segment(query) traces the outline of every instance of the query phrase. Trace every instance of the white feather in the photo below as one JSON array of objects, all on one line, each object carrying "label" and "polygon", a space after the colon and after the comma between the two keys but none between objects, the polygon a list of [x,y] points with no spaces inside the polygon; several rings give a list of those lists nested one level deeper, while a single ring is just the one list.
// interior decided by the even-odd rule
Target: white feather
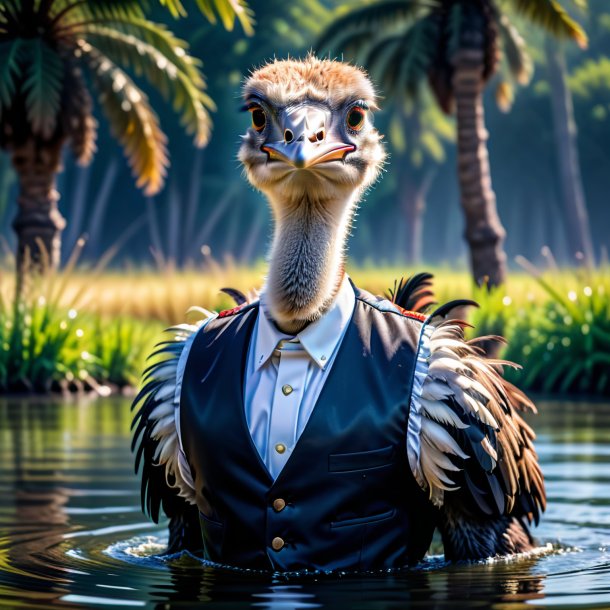
[{"label": "white feather", "polygon": [[447,398],[451,396],[452,392],[448,385],[442,381],[427,377],[423,385],[423,388],[421,396],[429,400],[442,400],[443,398]]},{"label": "white feather", "polygon": [[151,412],[150,417],[151,420],[158,420],[171,414],[173,414],[175,407],[173,401],[166,400],[155,407],[155,409]]},{"label": "white feather", "polygon": [[440,401],[431,401],[422,397],[421,402],[425,413],[432,419],[440,423],[444,423],[451,426],[461,429],[468,428],[468,424],[462,422],[452,409],[444,403]]},{"label": "white feather", "polygon": [[173,360],[166,360],[163,364],[156,367],[152,373],[156,381],[167,381],[175,378],[176,373],[177,369],[177,361]]},{"label": "white feather", "polygon": [[490,456],[496,463],[498,458],[497,453],[492,446],[488,438],[486,436],[481,442],[481,444],[483,448]]},{"label": "white feather", "polygon": [[[153,461],[165,470],[165,477],[168,484],[177,488],[180,496],[186,499],[191,504],[195,503],[194,483],[186,461],[179,463],[180,446],[177,431],[177,424],[176,420],[179,395],[177,382],[178,364],[184,349],[183,345],[171,351],[166,359],[151,370],[148,376],[148,382],[162,382],[156,389],[152,397],[157,404],[149,415],[149,421],[154,423],[149,436],[158,442]],[[170,340],[176,343],[184,343],[190,338],[204,325],[215,316],[209,312],[201,311],[207,317],[196,324],[180,324],[167,331],[172,334]]]},{"label": "white feather", "polygon": [[427,418],[422,418],[422,438],[435,448],[446,453],[458,456],[464,459],[469,458],[461,449],[447,431],[437,423]]}]

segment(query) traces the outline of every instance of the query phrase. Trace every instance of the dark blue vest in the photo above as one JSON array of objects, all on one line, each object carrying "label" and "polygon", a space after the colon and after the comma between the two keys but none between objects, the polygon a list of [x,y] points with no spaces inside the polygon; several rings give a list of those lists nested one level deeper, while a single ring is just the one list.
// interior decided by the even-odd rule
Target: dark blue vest
[{"label": "dark blue vest", "polygon": [[405,566],[421,559],[429,547],[438,514],[412,476],[406,456],[406,436],[410,394],[421,323],[396,312],[380,311],[364,293],[357,293],[356,307],[339,351],[312,414],[285,467],[273,482],[250,436],[244,412],[244,374],[249,343],[259,305],[247,306],[235,314],[210,321],[196,336],[186,364],[180,403],[182,441],[195,483],[206,557],[215,562],[254,569],[289,571],[306,569],[331,570],[366,570]]}]

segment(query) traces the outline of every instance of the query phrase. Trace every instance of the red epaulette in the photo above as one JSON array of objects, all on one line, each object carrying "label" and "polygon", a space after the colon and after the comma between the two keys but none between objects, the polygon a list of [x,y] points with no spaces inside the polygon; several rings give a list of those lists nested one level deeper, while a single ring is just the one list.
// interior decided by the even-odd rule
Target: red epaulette
[{"label": "red epaulette", "polygon": [[427,315],[417,312],[407,310],[399,306],[395,303],[392,304],[398,309],[400,313],[406,317],[417,320],[423,322],[427,319]]},{"label": "red epaulette", "polygon": [[219,312],[218,317],[221,318],[228,317],[236,314],[240,312],[247,304],[248,303],[244,303],[244,304],[238,306],[231,309],[226,310]]}]

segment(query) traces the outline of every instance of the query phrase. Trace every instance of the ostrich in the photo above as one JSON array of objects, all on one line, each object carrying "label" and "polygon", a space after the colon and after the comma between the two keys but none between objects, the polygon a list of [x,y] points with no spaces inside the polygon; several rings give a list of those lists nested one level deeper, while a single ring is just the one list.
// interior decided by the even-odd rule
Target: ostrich
[{"label": "ostrich", "polygon": [[[134,438],[137,471],[142,464],[142,507],[157,522],[161,507],[170,520],[169,552],[192,550],[215,562],[247,568],[277,571],[394,568],[420,561],[428,549],[435,527],[440,529],[447,560],[470,560],[531,550],[534,543],[528,528],[545,508],[544,483],[533,446],[534,433],[518,412],[535,408],[525,395],[501,377],[502,361],[486,359],[476,341],[464,339],[465,322],[447,317],[456,301],[427,314],[413,310],[429,303],[429,275],[423,274],[396,288],[390,299],[376,297],[352,285],[344,271],[345,245],[357,205],[364,191],[377,180],[385,158],[381,137],[371,122],[378,98],[365,72],[350,64],[309,56],[303,60],[276,60],[253,72],[245,82],[242,98],[252,120],[238,152],[249,182],[267,197],[275,222],[268,274],[259,299],[217,314],[208,313],[199,324],[176,326],[154,354],[135,403]],[[282,366],[292,358],[289,347],[309,359],[302,386],[280,385]],[[262,328],[280,339],[272,354],[259,356]],[[284,418],[287,441],[273,445],[274,423]],[[325,354],[311,346],[313,335],[319,342],[335,341]],[[266,421],[262,435],[251,419]]]}]

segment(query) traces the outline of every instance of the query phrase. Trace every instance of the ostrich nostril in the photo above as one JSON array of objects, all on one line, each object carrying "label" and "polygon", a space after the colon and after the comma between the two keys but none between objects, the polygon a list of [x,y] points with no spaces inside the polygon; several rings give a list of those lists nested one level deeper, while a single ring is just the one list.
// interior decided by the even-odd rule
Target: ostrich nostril
[{"label": "ostrich nostril", "polygon": [[322,129],[320,129],[316,132],[311,132],[308,136],[309,141],[313,143],[317,142],[316,141],[320,142],[324,140],[325,136],[325,131],[322,127]]},{"label": "ostrich nostril", "polygon": [[285,129],[284,134],[284,139],[286,143],[290,143],[294,138],[294,136],[293,132],[289,129]]}]

